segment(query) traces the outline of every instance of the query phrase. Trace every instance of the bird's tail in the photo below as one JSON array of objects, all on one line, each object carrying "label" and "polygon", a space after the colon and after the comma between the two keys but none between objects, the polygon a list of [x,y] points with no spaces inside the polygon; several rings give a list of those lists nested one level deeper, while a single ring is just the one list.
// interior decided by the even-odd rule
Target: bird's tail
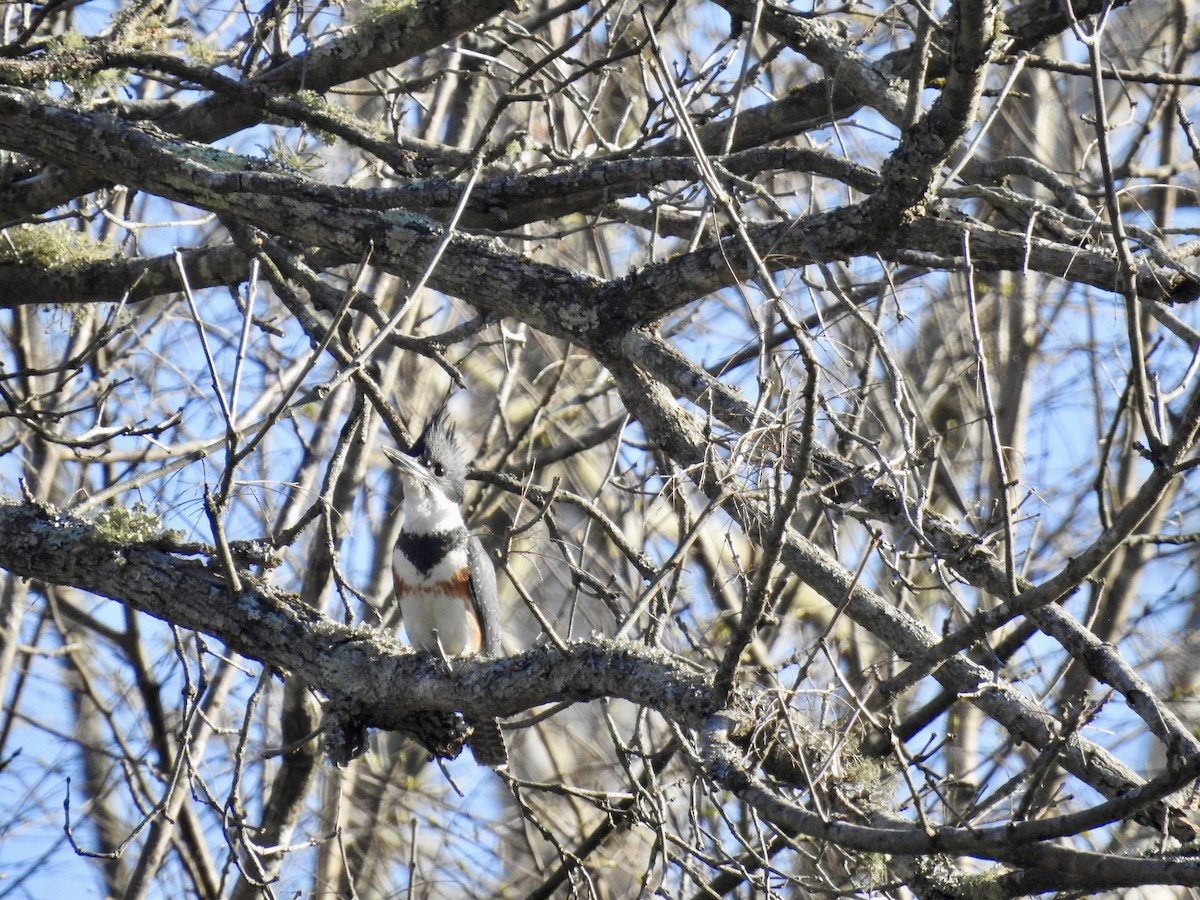
[{"label": "bird's tail", "polygon": [[491,768],[501,768],[508,764],[508,754],[498,720],[494,719],[468,721],[474,730],[468,743],[477,764]]}]

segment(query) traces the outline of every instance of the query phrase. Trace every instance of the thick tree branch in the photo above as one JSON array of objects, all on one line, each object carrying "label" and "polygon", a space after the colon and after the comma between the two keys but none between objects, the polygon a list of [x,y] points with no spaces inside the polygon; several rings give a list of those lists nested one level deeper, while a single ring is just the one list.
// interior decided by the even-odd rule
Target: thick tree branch
[{"label": "thick tree branch", "polygon": [[[270,69],[252,81],[252,85],[292,92],[301,88],[321,93],[333,86],[360,78],[431,50],[508,8],[511,0],[432,0],[403,4],[369,16],[315,48]],[[86,169],[72,171],[67,167],[43,172],[40,177],[0,189],[0,220],[19,220],[54,207],[110,181],[109,176]],[[215,96],[159,120],[157,126],[191,140],[206,142],[223,137],[262,121],[263,111]],[[50,157],[57,166],[61,161]]]},{"label": "thick tree branch", "polygon": [[423,710],[456,710],[469,714],[507,715],[545,703],[619,697],[654,709],[686,728],[695,729],[711,711],[711,679],[660,651],[634,645],[599,641],[573,643],[565,651],[544,648],[495,662],[460,660],[449,675],[437,659],[416,655],[375,629],[341,626],[301,602],[297,596],[244,573],[242,591],[231,593],[222,577],[201,560],[172,553],[170,540],[146,543],[118,543],[105,538],[95,526],[53,509],[28,504],[0,503],[0,566],[14,575],[74,587],[111,599],[178,626],[214,636],[245,657],[299,677],[338,706],[355,711],[368,726],[395,727],[409,714]]}]

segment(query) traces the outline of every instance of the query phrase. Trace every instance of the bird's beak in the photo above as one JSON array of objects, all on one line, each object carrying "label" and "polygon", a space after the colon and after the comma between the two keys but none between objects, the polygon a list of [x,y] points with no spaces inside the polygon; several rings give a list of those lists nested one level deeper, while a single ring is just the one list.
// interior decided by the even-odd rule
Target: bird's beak
[{"label": "bird's beak", "polygon": [[385,456],[399,468],[400,475],[407,483],[428,483],[432,480],[426,471],[418,462],[408,455],[385,446],[381,448]]}]

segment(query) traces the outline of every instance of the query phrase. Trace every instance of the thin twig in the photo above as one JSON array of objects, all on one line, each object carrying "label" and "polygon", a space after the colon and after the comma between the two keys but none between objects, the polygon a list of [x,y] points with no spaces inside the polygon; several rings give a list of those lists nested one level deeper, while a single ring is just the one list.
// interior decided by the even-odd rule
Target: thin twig
[{"label": "thin twig", "polygon": [[1001,517],[1005,535],[1005,566],[1009,599],[1016,596],[1019,591],[1015,561],[1015,531],[1010,493],[1012,487],[1005,450],[1002,444],[985,351],[980,330],[974,273],[968,232],[964,230],[962,239],[965,288],[972,341],[993,461],[996,471]]}]

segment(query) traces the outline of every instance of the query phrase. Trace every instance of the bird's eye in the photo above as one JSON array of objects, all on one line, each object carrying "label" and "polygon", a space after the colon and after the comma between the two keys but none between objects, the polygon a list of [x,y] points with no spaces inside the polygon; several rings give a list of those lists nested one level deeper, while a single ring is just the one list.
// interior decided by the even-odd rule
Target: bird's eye
[{"label": "bird's eye", "polygon": [[446,472],[445,468],[441,463],[436,463],[432,466],[432,470],[435,476],[440,478],[444,476]]}]

